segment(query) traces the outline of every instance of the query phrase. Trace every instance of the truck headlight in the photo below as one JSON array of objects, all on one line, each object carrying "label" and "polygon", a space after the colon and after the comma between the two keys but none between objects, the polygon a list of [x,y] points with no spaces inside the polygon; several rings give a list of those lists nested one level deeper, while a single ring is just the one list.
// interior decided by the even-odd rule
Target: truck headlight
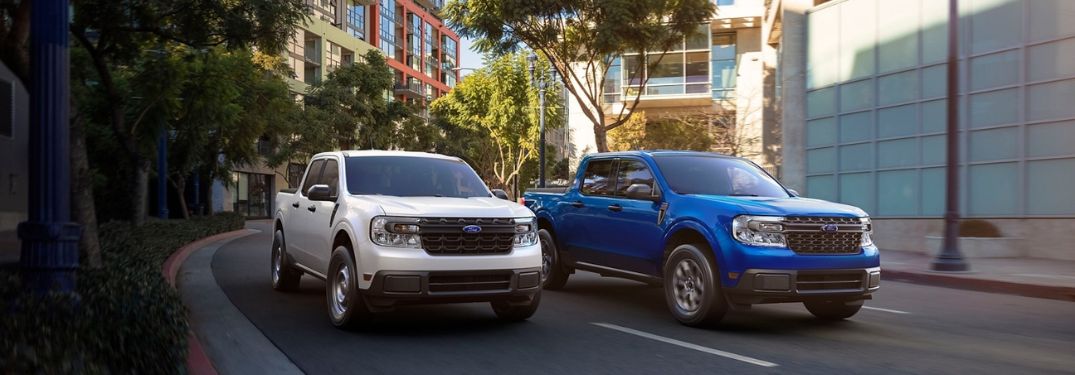
[{"label": "truck headlight", "polygon": [[734,218],[732,224],[733,237],[738,241],[747,245],[769,247],[787,247],[786,239],[783,233],[783,218],[770,216],[756,216],[742,215]]},{"label": "truck headlight", "polygon": [[421,240],[416,219],[406,218],[397,218],[378,216],[372,220],[370,228],[370,237],[372,242],[380,246],[410,248],[420,248]]},{"label": "truck headlight", "polygon": [[516,224],[515,228],[514,247],[523,247],[532,246],[538,244],[538,238],[537,231],[532,218],[521,218],[515,220]]},{"label": "truck headlight", "polygon": [[863,226],[863,231],[860,246],[864,247],[869,246],[873,246],[872,235],[873,232],[872,227],[872,220],[868,217],[859,218]]}]

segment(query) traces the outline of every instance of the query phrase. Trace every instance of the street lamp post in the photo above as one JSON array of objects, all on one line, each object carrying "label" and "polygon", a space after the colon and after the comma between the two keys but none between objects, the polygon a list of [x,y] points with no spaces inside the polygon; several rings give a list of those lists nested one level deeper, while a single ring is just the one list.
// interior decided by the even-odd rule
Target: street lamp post
[{"label": "street lamp post", "polygon": [[959,35],[958,22],[958,0],[950,0],[949,5],[947,74],[947,136],[946,191],[946,207],[944,219],[944,238],[941,250],[931,264],[931,269],[937,271],[967,271],[969,268],[960,251],[958,239],[959,233],[959,206],[958,149],[959,145],[958,104],[958,39]]},{"label": "street lamp post", "polygon": [[539,103],[539,172],[538,187],[543,189],[546,185],[546,180],[545,176],[546,162],[545,153],[546,149],[545,128],[545,93],[548,83],[543,77],[539,77],[535,73],[538,58],[536,54],[532,52],[528,57],[529,65],[529,71],[532,83],[538,87]]},{"label": "street lamp post", "polygon": [[28,220],[19,224],[18,235],[21,241],[20,266],[28,286],[38,293],[43,294],[53,291],[73,293],[75,284],[75,271],[79,264],[78,241],[81,235],[81,227],[70,221],[69,77],[68,27],[69,9],[67,0],[37,0],[32,4],[31,15],[30,49],[31,57],[30,107],[31,124],[29,142],[29,190]]}]

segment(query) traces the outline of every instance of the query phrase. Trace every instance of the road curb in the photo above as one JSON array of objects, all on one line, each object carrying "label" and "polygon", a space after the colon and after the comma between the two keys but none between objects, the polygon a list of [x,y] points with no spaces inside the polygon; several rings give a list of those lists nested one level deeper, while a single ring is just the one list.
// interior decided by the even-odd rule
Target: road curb
[{"label": "road curb", "polygon": [[[179,268],[192,253],[214,242],[238,237],[249,233],[245,228],[234,231],[222,233],[200,239],[184,245],[167,258],[162,267],[162,275],[171,286],[176,289],[176,278]],[[217,373],[196,336],[191,329],[188,333],[188,344],[187,369],[190,374],[203,375],[216,375]]]},{"label": "road curb", "polygon": [[951,288],[1031,297],[1069,301],[1075,301],[1075,287],[1068,287],[1010,282],[928,272],[921,272],[901,270],[883,269],[882,274],[884,279]]}]

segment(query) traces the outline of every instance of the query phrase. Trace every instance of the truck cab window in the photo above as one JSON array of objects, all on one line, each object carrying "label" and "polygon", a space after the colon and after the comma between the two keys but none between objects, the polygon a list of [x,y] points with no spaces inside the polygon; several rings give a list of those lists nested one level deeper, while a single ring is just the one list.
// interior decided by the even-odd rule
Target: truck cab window
[{"label": "truck cab window", "polygon": [[640,184],[649,186],[652,190],[656,190],[653,175],[648,168],[643,162],[636,160],[621,160],[616,173],[616,196],[626,196],[626,192],[629,187],[634,184]]},{"label": "truck cab window", "polygon": [[587,195],[604,195],[602,196],[612,195],[614,181],[611,179],[613,160],[593,160],[588,163],[582,182],[580,190],[582,194]]},{"label": "truck cab window", "polygon": [[334,159],[327,159],[325,165],[318,183],[328,185],[330,189],[330,197],[337,197],[339,189],[339,173],[338,162]]},{"label": "truck cab window", "polygon": [[325,162],[325,159],[314,160],[311,164],[300,188],[299,191],[302,196],[306,196],[307,193],[310,187],[317,183],[320,178],[322,168]]}]

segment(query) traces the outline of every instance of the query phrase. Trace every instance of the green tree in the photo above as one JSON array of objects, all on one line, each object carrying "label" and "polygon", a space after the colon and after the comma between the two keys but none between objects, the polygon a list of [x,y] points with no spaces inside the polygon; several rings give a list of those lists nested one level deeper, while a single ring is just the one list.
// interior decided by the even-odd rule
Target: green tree
[{"label": "green tree", "polygon": [[[117,154],[122,167],[132,172],[128,183],[113,184],[111,188],[126,187],[126,199],[131,209],[129,216],[134,225],[142,225],[146,216],[146,200],[152,152],[148,152],[155,137],[162,129],[163,123],[159,122],[143,126],[139,121],[147,116],[154,117],[172,98],[153,99],[158,95],[136,97],[124,83],[125,75],[136,76],[127,70],[141,66],[143,72],[153,71],[157,59],[146,52],[162,54],[166,44],[177,44],[195,48],[225,47],[229,49],[255,47],[267,53],[275,53],[284,47],[293,30],[306,16],[306,7],[301,0],[252,0],[223,2],[214,0],[81,0],[74,3],[74,18],[70,28],[73,38],[85,53],[92,70],[74,69],[72,73],[93,73],[88,77],[72,77],[91,84],[91,88],[83,93],[105,99],[96,102],[106,110],[110,135],[120,147]],[[160,85],[172,87],[168,73],[154,76]],[[85,150],[72,150],[76,157],[85,157]],[[75,185],[75,190],[88,187]]]},{"label": "green tree", "polygon": [[328,75],[327,79],[310,87],[306,100],[306,105],[331,114],[323,119],[329,121],[339,148],[391,148],[394,144],[398,123],[412,114],[412,109],[402,102],[388,99],[388,92],[392,89],[394,82],[392,71],[381,53],[376,50],[370,50],[357,62],[337,68]]},{"label": "green tree", "polygon": [[566,88],[579,104],[582,111],[592,123],[598,151],[607,152],[606,132],[623,124],[631,117],[649,78],[641,69],[627,69],[628,80],[639,82],[638,88],[632,88],[621,109],[616,112],[602,102],[609,68],[614,59],[626,52],[639,53],[638,60],[651,69],[657,65],[669,49],[681,43],[684,37],[699,30],[715,10],[710,0],[452,0],[444,8],[443,14],[455,30],[462,36],[475,39],[474,45],[478,50],[498,55],[517,50],[522,44],[541,52],[558,72]]},{"label": "green tree", "polygon": [[[513,190],[518,197],[520,176],[526,162],[536,160],[538,139],[538,91],[531,85],[526,52],[505,55],[492,61],[489,65],[470,74],[446,95],[434,101],[431,106],[435,116],[441,118],[449,128],[460,128],[452,132],[465,134],[473,138],[462,138],[470,141],[478,140],[472,146],[461,149],[464,158],[473,165],[492,187]],[[560,127],[563,121],[562,110],[555,101],[546,101],[546,127],[550,129]],[[548,79],[548,60],[540,60],[536,72],[543,75],[542,79]],[[547,98],[556,98],[560,93],[555,86],[546,92]],[[457,138],[448,137],[455,142]]]},{"label": "green tree", "polygon": [[632,119],[622,126],[615,129],[609,133],[611,149],[616,151],[669,149],[680,150],[709,151],[714,144],[714,140],[710,133],[709,116],[702,114],[689,115],[673,114],[669,116],[649,119],[644,112],[640,111]]}]

